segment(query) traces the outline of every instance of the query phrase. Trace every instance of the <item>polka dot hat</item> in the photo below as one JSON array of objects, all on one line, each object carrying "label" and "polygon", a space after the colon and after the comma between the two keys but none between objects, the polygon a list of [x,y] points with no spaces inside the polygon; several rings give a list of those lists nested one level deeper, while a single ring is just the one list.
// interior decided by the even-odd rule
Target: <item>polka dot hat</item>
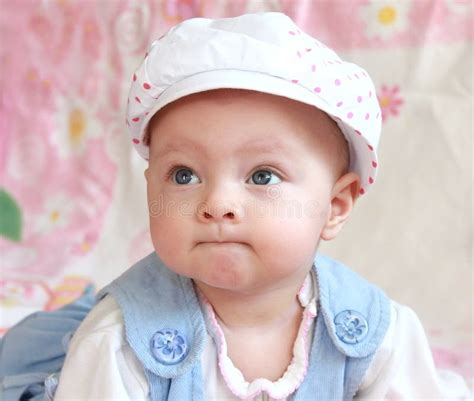
[{"label": "polka dot hat", "polygon": [[148,122],[157,111],[175,100],[194,93],[221,88],[247,89],[282,96],[314,106],[325,112],[336,121],[349,144],[350,158],[350,170],[358,173],[361,178],[361,195],[374,183],[378,165],[376,152],[381,130],[381,114],[373,83],[367,73],[357,65],[341,60],[335,52],[297,27],[289,17],[281,13],[269,12],[242,15],[234,18],[213,19],[195,18],[184,21],[172,28],[152,45],[144,60],[134,74],[129,96],[126,120],[134,146],[142,157],[148,160],[149,149],[144,140]]}]

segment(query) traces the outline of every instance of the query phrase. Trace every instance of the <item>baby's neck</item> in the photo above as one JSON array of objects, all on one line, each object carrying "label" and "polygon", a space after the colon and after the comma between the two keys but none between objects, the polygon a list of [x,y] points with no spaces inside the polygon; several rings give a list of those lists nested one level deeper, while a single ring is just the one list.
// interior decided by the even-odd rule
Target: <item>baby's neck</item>
[{"label": "baby's neck", "polygon": [[251,294],[247,293],[242,293],[210,287],[202,283],[195,282],[196,285],[212,306],[222,326],[230,330],[251,329],[268,329],[274,326],[278,327],[284,325],[288,320],[292,320],[295,315],[301,312],[302,309],[297,297],[298,292],[301,287],[302,283],[283,288],[273,289]]}]

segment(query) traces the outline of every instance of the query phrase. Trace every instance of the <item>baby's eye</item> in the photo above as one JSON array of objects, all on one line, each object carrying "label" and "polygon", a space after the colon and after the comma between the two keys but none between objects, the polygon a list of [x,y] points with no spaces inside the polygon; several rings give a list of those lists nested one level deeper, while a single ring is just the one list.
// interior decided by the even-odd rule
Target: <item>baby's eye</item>
[{"label": "baby's eye", "polygon": [[265,169],[261,169],[263,170],[258,170],[253,173],[250,179],[252,181],[257,185],[273,185],[278,183],[282,181],[281,180],[273,171]]},{"label": "baby's eye", "polygon": [[195,175],[191,169],[187,168],[178,168],[172,172],[172,178],[173,182],[179,185],[195,184],[200,182],[199,178]]}]

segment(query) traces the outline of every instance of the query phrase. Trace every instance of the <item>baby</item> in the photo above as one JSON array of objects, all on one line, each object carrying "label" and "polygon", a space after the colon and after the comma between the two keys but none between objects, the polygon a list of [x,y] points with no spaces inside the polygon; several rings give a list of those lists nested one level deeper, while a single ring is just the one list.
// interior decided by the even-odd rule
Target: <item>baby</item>
[{"label": "baby", "polygon": [[466,396],[466,387],[454,376],[438,378],[425,336],[417,316],[408,308],[389,300],[385,294],[338,262],[316,253],[320,240],[334,240],[347,221],[358,198],[374,183],[378,166],[376,150],[382,124],[374,86],[364,69],[341,60],[334,52],[300,30],[287,16],[279,13],[261,13],[223,19],[190,19],[176,26],[154,44],[134,76],[129,98],[127,122],[135,148],[150,164],[145,172],[152,242],[156,250],[100,292],[99,300],[72,336],[54,400],[335,400],[434,399]]}]

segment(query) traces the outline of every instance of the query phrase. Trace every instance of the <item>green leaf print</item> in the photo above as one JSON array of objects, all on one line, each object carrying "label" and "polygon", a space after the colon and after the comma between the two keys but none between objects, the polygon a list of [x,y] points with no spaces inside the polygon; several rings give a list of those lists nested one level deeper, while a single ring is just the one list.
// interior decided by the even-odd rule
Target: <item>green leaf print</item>
[{"label": "green leaf print", "polygon": [[19,242],[21,239],[22,223],[22,219],[21,210],[17,203],[10,194],[3,189],[0,189],[0,235],[9,239],[13,241]]}]

